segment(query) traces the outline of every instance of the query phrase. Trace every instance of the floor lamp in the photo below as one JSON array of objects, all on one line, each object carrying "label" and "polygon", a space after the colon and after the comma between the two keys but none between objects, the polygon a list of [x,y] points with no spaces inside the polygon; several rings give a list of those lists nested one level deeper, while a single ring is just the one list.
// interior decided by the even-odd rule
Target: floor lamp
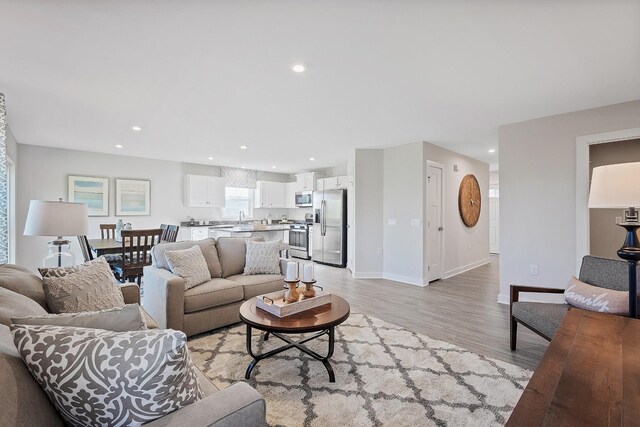
[{"label": "floor lamp", "polygon": [[75,265],[75,258],[70,249],[70,242],[62,236],[73,236],[86,235],[88,228],[88,214],[87,205],[82,203],[73,203],[63,202],[61,198],[58,202],[53,201],[31,200],[29,207],[24,233],[27,236],[53,236],[58,237],[49,243],[49,252],[42,262],[44,267],[58,267]]},{"label": "floor lamp", "polygon": [[637,231],[640,226],[637,207],[640,206],[640,162],[634,163],[624,163],[597,167],[593,169],[589,199],[588,208],[616,208],[625,209],[623,222],[616,224],[626,229],[626,237],[622,246],[617,252],[618,256],[627,261],[629,273],[629,316],[637,319],[637,266],[640,259],[640,243],[638,239]]}]

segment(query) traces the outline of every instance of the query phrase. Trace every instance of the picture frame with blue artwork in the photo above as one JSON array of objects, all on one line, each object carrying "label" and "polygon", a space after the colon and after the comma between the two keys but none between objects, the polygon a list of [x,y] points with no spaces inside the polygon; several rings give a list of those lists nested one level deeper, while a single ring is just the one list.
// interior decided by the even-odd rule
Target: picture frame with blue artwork
[{"label": "picture frame with blue artwork", "polygon": [[89,216],[109,216],[109,178],[103,177],[95,177],[75,175],[68,175],[68,202],[83,203],[87,205]]},{"label": "picture frame with blue artwork", "polygon": [[123,179],[115,178],[116,211],[115,216],[146,216],[150,215],[150,180],[128,179]]}]

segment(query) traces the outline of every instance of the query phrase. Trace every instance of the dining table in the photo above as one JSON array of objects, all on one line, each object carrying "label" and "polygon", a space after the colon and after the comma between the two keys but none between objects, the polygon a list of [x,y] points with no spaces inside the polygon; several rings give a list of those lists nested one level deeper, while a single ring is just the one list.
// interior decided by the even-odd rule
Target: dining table
[{"label": "dining table", "polygon": [[88,243],[90,248],[95,255],[97,257],[108,254],[121,254],[122,250],[122,242],[115,239],[104,239],[99,238],[95,239],[88,239]]}]

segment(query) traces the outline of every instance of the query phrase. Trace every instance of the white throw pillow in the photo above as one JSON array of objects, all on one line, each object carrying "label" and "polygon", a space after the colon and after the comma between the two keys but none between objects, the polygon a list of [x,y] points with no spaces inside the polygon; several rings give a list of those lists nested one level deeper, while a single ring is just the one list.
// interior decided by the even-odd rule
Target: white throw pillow
[{"label": "white throw pillow", "polygon": [[201,249],[199,245],[195,245],[190,248],[181,250],[171,251],[165,251],[165,256],[172,272],[176,275],[185,279],[185,290],[187,290],[211,280],[211,275],[207,264]]},{"label": "white throw pillow", "polygon": [[12,325],[11,329],[16,347],[24,363],[68,424],[74,426],[103,425],[116,425],[139,426],[193,403],[203,396],[192,364],[185,334],[174,330],[153,330],[129,332],[111,332],[102,330],[44,325],[37,326],[23,325]]},{"label": "white throw pillow", "polygon": [[246,240],[246,258],[244,270],[244,275],[268,274],[281,274],[279,254],[281,244],[280,240],[276,241],[260,242],[260,241]]},{"label": "white throw pillow", "polygon": [[594,286],[583,282],[572,276],[569,282],[567,288],[564,293],[564,300],[570,305],[587,310],[622,315],[628,315],[629,303],[629,295],[627,291],[618,291]]}]

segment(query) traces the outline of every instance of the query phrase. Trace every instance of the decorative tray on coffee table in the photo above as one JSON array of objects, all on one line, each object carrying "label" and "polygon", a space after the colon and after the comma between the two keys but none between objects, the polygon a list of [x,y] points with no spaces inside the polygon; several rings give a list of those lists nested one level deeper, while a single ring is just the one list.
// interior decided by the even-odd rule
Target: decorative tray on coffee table
[{"label": "decorative tray on coffee table", "polygon": [[327,304],[331,304],[331,294],[320,290],[316,290],[316,297],[305,298],[301,293],[298,302],[289,303],[285,302],[284,298],[286,291],[282,290],[262,295],[256,296],[256,307],[266,311],[278,317],[284,317]]}]

